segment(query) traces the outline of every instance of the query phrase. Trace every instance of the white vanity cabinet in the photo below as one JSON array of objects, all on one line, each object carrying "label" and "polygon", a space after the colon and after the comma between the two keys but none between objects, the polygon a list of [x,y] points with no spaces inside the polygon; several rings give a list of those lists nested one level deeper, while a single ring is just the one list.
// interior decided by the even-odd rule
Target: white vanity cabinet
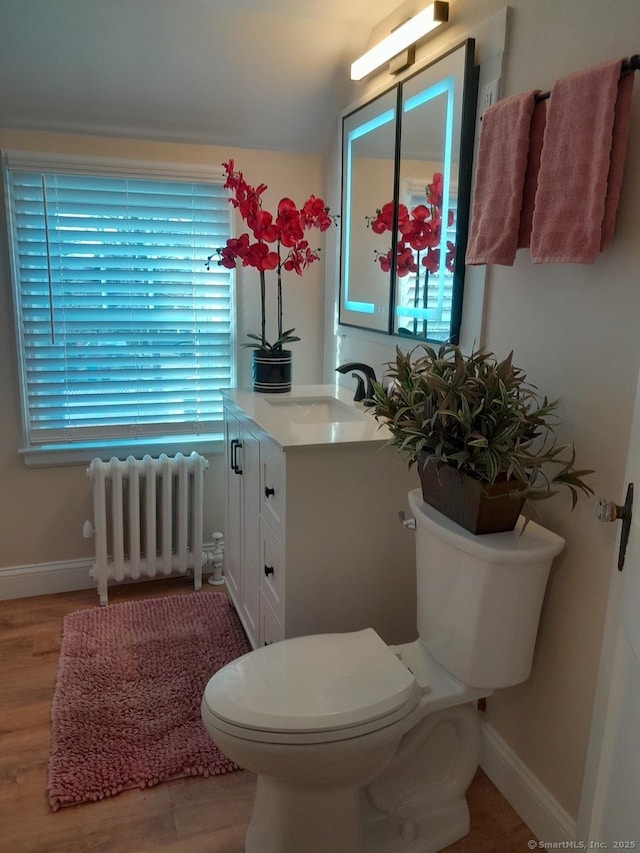
[{"label": "white vanity cabinet", "polygon": [[[355,425],[351,430],[292,428],[287,422],[281,427],[252,405],[266,395],[250,396],[250,392],[227,392],[225,401],[226,471],[227,490],[225,576],[229,593],[253,647],[303,634],[350,631],[372,626],[388,644],[415,640],[415,549],[413,532],[401,526],[397,513],[407,508],[407,492],[415,486],[416,472],[409,472],[396,449],[385,447],[374,423],[361,440],[345,440],[358,435]],[[320,440],[325,434],[334,440]]]},{"label": "white vanity cabinet", "polygon": [[226,457],[225,475],[226,487],[226,520],[225,579],[226,585],[251,643],[255,648],[260,632],[259,593],[258,589],[259,529],[259,495],[258,491],[259,469],[259,441],[248,428],[244,420],[225,410],[225,435]]}]

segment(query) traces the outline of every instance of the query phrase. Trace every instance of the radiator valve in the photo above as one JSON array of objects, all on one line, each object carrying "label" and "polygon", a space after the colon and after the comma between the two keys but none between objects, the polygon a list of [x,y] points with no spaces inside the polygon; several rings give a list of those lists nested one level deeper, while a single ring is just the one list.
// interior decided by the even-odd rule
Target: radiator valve
[{"label": "radiator valve", "polygon": [[212,535],[213,542],[211,548],[207,550],[207,563],[213,564],[213,572],[207,583],[213,585],[221,585],[225,582],[222,577],[222,572],[224,548],[224,538],[222,533],[215,531]]}]

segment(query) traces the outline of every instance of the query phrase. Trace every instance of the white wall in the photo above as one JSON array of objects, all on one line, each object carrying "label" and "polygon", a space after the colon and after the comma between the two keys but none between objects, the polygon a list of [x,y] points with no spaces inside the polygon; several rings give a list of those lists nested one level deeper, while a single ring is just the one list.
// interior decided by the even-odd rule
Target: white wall
[{"label": "white wall", "polygon": [[[623,478],[636,376],[640,361],[640,337],[636,331],[640,307],[640,80],[636,80],[627,164],[614,243],[593,265],[533,265],[526,251],[520,251],[514,267],[488,267],[485,298],[484,343],[501,357],[513,349],[515,361],[544,394],[562,398],[563,437],[576,443],[579,465],[597,470],[591,481],[596,493],[621,503],[626,487]],[[570,815],[577,816],[610,573],[619,533],[615,526],[596,523],[592,504],[584,499],[572,514],[568,495],[561,495],[540,506],[540,521],[566,538],[566,550],[554,565],[544,606],[533,673],[527,684],[500,692],[488,700],[487,719]],[[640,52],[640,4],[635,0],[514,0],[510,5],[508,36],[503,69],[501,96],[537,88],[549,89],[555,79],[600,62]],[[326,312],[328,328],[325,371],[329,376],[336,362],[348,357],[381,366],[389,357],[389,345],[381,336],[363,333],[333,338],[334,279],[328,285]],[[482,23],[502,7],[493,0],[452,0],[450,30],[432,40],[422,53],[442,51],[449,43],[484,32]],[[465,299],[477,297],[473,276],[467,278]],[[372,91],[384,83],[385,74],[367,82]],[[336,176],[337,150],[332,151],[330,174]],[[354,102],[363,91],[354,89]]]}]

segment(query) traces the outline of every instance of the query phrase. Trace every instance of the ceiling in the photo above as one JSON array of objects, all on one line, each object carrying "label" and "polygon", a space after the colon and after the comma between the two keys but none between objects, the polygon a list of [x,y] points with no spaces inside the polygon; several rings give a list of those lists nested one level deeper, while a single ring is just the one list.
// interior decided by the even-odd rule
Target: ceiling
[{"label": "ceiling", "polygon": [[401,0],[0,0],[0,127],[92,133],[315,153],[326,151],[335,129],[336,114],[350,99],[348,64],[366,48],[372,28],[401,4]]}]

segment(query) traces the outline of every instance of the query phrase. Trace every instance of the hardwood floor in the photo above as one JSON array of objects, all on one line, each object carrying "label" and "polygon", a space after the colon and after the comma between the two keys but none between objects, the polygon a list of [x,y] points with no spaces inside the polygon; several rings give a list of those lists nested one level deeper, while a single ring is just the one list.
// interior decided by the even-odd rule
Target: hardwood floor
[{"label": "hardwood floor", "polygon": [[[69,593],[0,602],[0,849],[9,853],[84,853],[88,851],[107,851],[111,853],[139,853],[156,850],[165,853],[242,853],[244,836],[252,805],[254,777],[245,771],[220,778],[193,778],[178,780],[144,790],[131,790],[96,803],[81,805],[52,812],[47,799],[47,768],[49,752],[50,705],[56,674],[62,619],[68,612],[98,605],[94,589]],[[446,849],[449,853],[525,853],[532,834],[482,771],[478,772],[468,794],[472,825],[470,835]],[[181,578],[110,588],[110,602],[192,591],[191,583]]]}]

